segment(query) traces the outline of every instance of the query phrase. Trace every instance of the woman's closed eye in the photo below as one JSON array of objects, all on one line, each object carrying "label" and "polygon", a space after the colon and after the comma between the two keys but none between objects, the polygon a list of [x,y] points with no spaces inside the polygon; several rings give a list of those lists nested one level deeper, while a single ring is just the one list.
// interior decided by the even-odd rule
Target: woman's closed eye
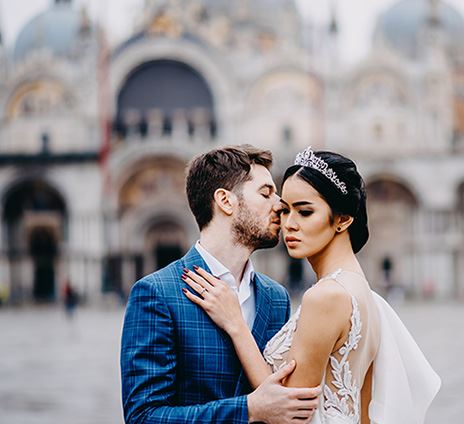
[{"label": "woman's closed eye", "polygon": [[299,213],[301,216],[306,217],[307,217],[313,214],[313,211],[307,210],[300,210]]}]

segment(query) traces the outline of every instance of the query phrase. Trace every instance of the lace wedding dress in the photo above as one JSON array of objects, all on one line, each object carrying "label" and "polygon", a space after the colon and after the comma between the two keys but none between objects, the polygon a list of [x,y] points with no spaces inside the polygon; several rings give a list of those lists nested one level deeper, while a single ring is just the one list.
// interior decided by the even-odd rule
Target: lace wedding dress
[{"label": "lace wedding dress", "polygon": [[[349,333],[343,346],[331,354],[321,384],[323,391],[318,409],[312,420],[312,424],[361,424],[361,390],[373,357],[373,383],[372,398],[369,408],[369,417],[372,424],[423,424],[427,410],[440,386],[440,379],[432,369],[415,342],[394,311],[382,298],[372,291],[359,288],[360,275],[340,269],[318,281],[331,280],[338,282],[350,294],[352,307]],[[264,351],[264,357],[275,371],[286,364],[294,333],[297,327],[301,306],[284,326],[268,343]]]}]

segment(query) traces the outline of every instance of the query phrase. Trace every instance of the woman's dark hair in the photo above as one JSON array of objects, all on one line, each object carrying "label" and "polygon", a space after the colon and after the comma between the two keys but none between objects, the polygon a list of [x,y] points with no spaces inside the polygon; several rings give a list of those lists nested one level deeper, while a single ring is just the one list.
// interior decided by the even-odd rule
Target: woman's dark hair
[{"label": "woman's dark hair", "polygon": [[339,154],[327,151],[315,151],[315,156],[325,161],[329,167],[334,171],[341,182],[345,183],[347,192],[346,195],[330,180],[319,170],[304,166],[298,165],[294,165],[288,168],[284,175],[282,186],[289,177],[295,175],[308,183],[323,197],[330,207],[333,215],[347,215],[353,217],[354,219],[348,230],[350,237],[351,243],[354,253],[358,253],[366,243],[369,237],[368,220],[366,202],[366,193],[364,181],[358,172],[355,163],[351,160]]}]

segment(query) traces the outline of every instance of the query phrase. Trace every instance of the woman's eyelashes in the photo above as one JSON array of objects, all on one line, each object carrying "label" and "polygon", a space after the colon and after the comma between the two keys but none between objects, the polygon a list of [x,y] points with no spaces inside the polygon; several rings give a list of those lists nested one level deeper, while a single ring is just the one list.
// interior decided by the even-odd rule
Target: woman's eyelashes
[{"label": "woman's eyelashes", "polygon": [[[298,210],[297,212],[303,217],[307,217],[313,214],[313,211],[309,210]],[[284,207],[280,209],[279,212],[282,215],[287,215],[291,212],[290,211],[288,208]]]}]

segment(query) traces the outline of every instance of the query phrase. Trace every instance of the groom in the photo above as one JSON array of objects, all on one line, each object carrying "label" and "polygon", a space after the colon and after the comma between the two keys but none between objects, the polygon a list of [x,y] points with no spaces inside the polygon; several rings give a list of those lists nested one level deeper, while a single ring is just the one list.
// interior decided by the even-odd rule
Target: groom
[{"label": "groom", "polygon": [[318,389],[286,388],[280,382],[294,370],[294,364],[288,366],[268,378],[252,392],[228,336],[213,323],[205,313],[183,295],[182,288],[187,287],[181,278],[184,268],[192,269],[199,266],[211,272],[236,290],[243,314],[261,350],[269,340],[289,318],[290,304],[288,295],[284,288],[265,275],[255,272],[249,257],[257,249],[273,247],[278,243],[280,223],[277,211],[279,200],[269,169],[272,164],[272,152],[257,149],[249,145],[218,148],[196,158],[190,164],[186,182],[189,204],[200,230],[200,239],[183,258],[156,272],[144,277],[134,285],[128,302],[123,330],[121,352],[122,396],[126,423],[246,423],[250,422],[285,423],[295,422],[295,417],[309,420],[317,403]]}]

